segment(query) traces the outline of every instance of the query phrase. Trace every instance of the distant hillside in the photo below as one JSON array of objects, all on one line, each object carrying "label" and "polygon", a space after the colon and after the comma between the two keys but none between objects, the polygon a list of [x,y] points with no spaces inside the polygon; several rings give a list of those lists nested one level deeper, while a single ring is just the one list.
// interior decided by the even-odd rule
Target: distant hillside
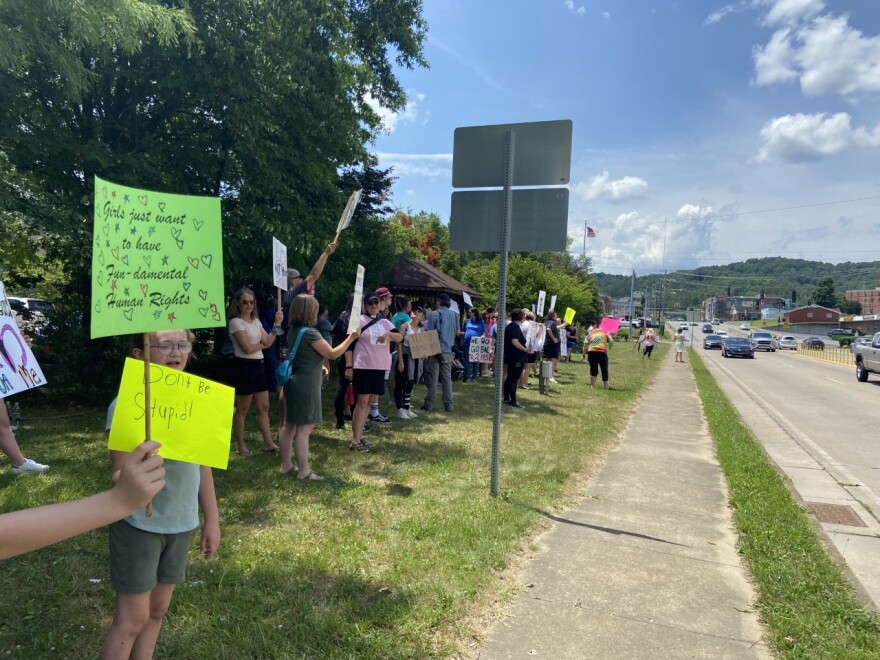
[{"label": "distant hillside", "polygon": [[[833,277],[836,293],[842,293],[849,289],[863,289],[880,287],[880,262],[849,262],[836,264],[778,257],[769,257],[717,266],[708,266],[695,269],[669,272],[665,278],[667,308],[698,306],[704,299],[717,295],[734,295],[758,295],[763,291],[766,296],[788,298],[796,290],[799,303],[807,301],[820,278],[827,276]],[[631,276],[594,273],[600,292],[615,298],[629,296]],[[664,275],[636,276],[635,290],[639,291],[662,290]]]}]

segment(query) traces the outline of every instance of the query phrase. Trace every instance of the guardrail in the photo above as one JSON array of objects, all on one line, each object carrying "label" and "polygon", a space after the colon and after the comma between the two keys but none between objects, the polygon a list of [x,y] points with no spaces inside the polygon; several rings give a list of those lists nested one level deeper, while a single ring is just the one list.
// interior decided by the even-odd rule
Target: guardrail
[{"label": "guardrail", "polygon": [[812,348],[805,348],[800,345],[795,353],[799,356],[829,362],[846,366],[855,366],[853,354],[848,348],[836,347],[825,347],[824,349]]}]

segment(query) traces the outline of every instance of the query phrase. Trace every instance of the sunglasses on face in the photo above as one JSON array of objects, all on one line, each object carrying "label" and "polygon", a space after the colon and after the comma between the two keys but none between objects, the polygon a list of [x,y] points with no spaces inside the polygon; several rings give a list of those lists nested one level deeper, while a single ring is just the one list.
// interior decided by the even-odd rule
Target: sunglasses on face
[{"label": "sunglasses on face", "polygon": [[241,300],[240,303],[240,305],[254,305],[256,301],[252,300]]},{"label": "sunglasses on face", "polygon": [[379,305],[379,301],[377,300],[371,300],[373,301],[368,301],[367,300],[366,305],[370,306],[371,305]]}]

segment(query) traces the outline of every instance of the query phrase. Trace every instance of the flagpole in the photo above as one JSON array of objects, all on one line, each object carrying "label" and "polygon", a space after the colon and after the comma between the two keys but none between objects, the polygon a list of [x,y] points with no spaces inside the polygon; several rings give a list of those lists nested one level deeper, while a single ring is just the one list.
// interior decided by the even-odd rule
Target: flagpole
[{"label": "flagpole", "polygon": [[583,245],[583,256],[585,259],[586,249],[587,226],[587,220],[585,220],[584,230]]}]

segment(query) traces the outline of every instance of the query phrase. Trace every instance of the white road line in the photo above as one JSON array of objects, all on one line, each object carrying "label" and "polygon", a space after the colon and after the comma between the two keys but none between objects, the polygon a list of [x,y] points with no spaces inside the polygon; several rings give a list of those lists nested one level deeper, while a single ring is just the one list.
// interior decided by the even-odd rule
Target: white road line
[{"label": "white road line", "polygon": [[833,378],[825,377],[825,379],[838,384],[843,384],[842,382],[834,379]]}]

